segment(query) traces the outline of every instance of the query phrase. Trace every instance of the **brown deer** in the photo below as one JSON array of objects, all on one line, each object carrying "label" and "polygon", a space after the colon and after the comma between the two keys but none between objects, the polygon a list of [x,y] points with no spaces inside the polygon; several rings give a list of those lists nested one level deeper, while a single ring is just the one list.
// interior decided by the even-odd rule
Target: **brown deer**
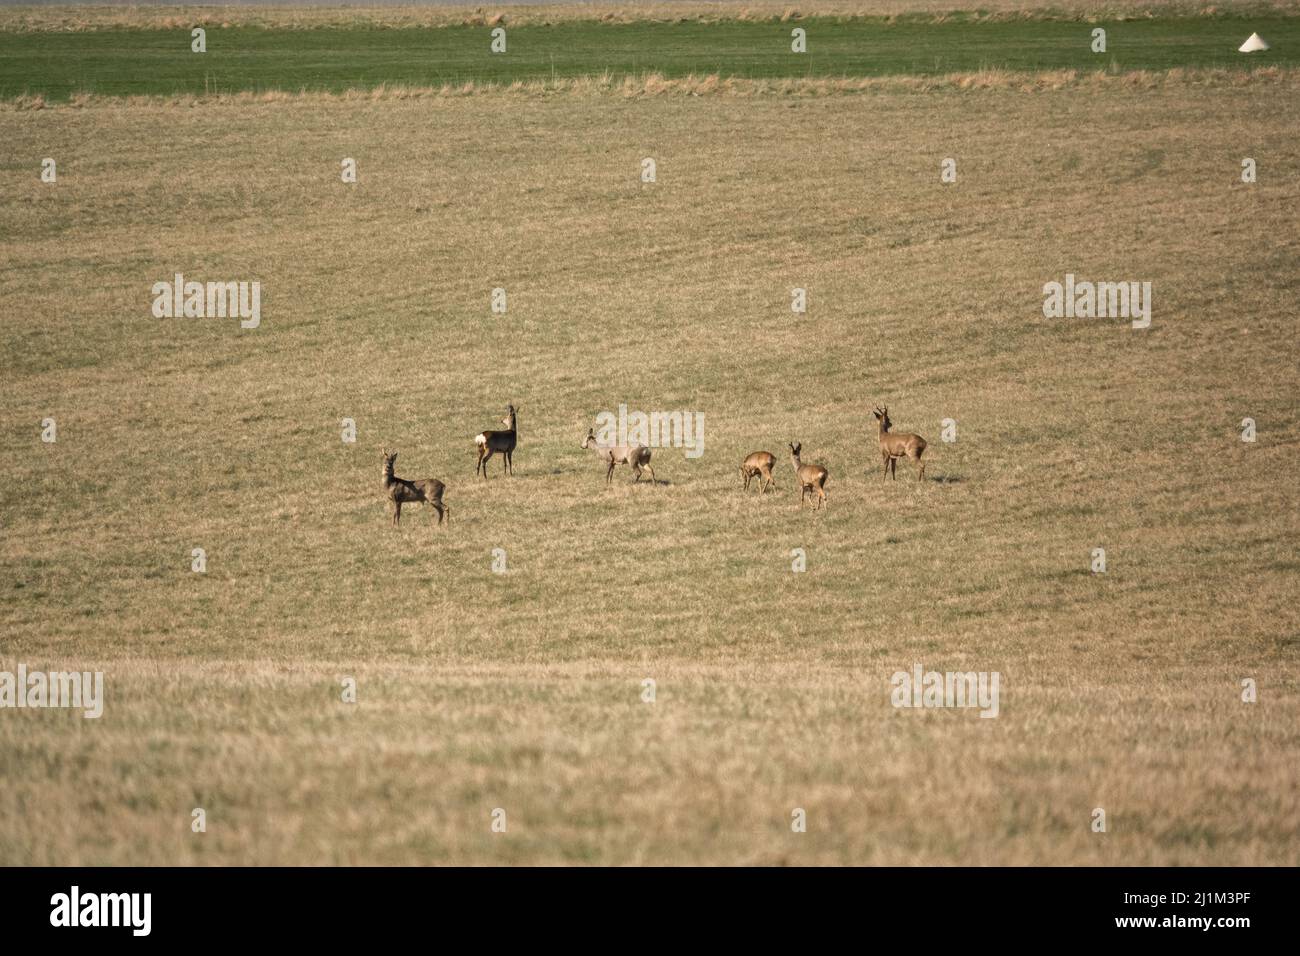
[{"label": "brown deer", "polygon": [[889,432],[892,423],[888,416],[887,406],[872,410],[879,423],[879,443],[884,469],[882,477],[893,477],[896,481],[896,463],[899,458],[906,457],[918,466],[917,481],[923,480],[925,465],[921,460],[928,443],[919,435],[908,433],[893,434]]},{"label": "brown deer", "polygon": [[402,504],[415,502],[431,504],[438,514],[437,524],[441,525],[445,519],[449,524],[450,516],[450,508],[442,500],[445,489],[444,482],[431,478],[411,481],[395,477],[394,468],[397,452],[389,453],[383,448],[383,490],[390,504],[394,526],[399,525]]},{"label": "brown deer", "polygon": [[806,496],[810,493],[815,497],[814,507],[816,511],[825,505],[826,499],[825,485],[828,478],[828,470],[819,464],[802,464],[800,455],[802,447],[800,443],[789,443],[791,459],[801,491],[800,509],[804,506]]},{"label": "brown deer", "polygon": [[475,437],[478,456],[476,467],[476,474],[481,473],[486,480],[487,474],[486,463],[494,453],[501,453],[503,463],[503,475],[507,473],[513,475],[512,455],[517,443],[517,409],[512,405],[508,405],[506,417],[501,420],[501,424],[506,425],[508,430],[500,431],[484,431]]},{"label": "brown deer", "polygon": [[633,484],[640,482],[642,469],[649,470],[652,484],[657,486],[657,478],[650,464],[651,456],[651,448],[642,445],[618,446],[607,446],[598,444],[593,430],[589,429],[588,434],[580,447],[593,451],[607,466],[607,484],[612,483],[612,474],[615,467],[620,464],[628,464],[635,476]]},{"label": "brown deer", "polygon": [[752,477],[761,476],[762,480],[759,487],[760,495],[770,489],[775,489],[772,473],[776,463],[775,456],[765,451],[758,451],[747,456],[740,467],[740,473],[744,481],[744,490],[748,491]]}]

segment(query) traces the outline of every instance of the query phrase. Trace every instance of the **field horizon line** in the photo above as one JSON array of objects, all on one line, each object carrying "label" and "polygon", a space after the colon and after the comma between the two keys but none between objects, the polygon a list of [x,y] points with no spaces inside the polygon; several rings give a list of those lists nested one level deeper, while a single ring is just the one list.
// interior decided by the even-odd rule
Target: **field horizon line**
[{"label": "field horizon line", "polygon": [[854,5],[829,2],[801,6],[761,2],[753,3],[654,3],[630,8],[620,3],[487,5],[306,6],[281,5],[229,7],[211,3],[156,6],[17,5],[0,8],[0,33],[85,32],[203,27],[300,31],[337,29],[343,27],[389,30],[508,26],[535,27],[581,23],[596,25],[643,24],[786,23],[831,22],[837,23],[928,24],[1034,22],[1117,23],[1150,20],[1229,20],[1256,17],[1300,17],[1295,5],[1275,0],[1248,0],[1215,4],[1187,0],[1167,0],[1135,4],[1008,3],[1005,7],[952,0],[945,8],[910,0],[898,0],[867,12]]}]

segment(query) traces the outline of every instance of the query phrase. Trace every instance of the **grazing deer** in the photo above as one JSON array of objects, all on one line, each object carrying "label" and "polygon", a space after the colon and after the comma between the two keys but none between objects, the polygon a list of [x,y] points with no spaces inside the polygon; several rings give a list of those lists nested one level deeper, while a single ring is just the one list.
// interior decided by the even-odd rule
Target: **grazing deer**
[{"label": "grazing deer", "polygon": [[657,478],[650,464],[651,456],[651,448],[642,445],[618,446],[606,446],[597,444],[594,432],[591,428],[580,447],[590,450],[607,465],[607,484],[612,483],[612,474],[615,467],[620,464],[628,464],[635,476],[633,483],[639,482],[643,468],[649,471],[653,485],[657,485]]},{"label": "grazing deer", "polygon": [[801,443],[790,443],[791,460],[801,489],[801,496],[800,507],[804,506],[806,494],[812,493],[815,497],[814,510],[824,507],[826,500],[825,484],[828,479],[828,472],[826,468],[820,465],[812,464],[803,464],[800,457]]},{"label": "grazing deer", "polygon": [[748,490],[752,477],[761,476],[760,495],[770,489],[775,489],[772,473],[776,463],[775,456],[765,451],[758,451],[747,456],[740,467],[740,473],[744,480],[744,490]]},{"label": "grazing deer", "polygon": [[913,461],[918,467],[917,481],[923,480],[925,466],[921,459],[928,443],[918,435],[907,433],[890,434],[889,430],[892,424],[888,416],[887,406],[877,409],[873,409],[873,413],[879,422],[879,443],[884,469],[883,477],[892,476],[896,481],[896,463],[899,458],[906,457]]},{"label": "grazing deer", "polygon": [[505,431],[484,431],[475,437],[478,456],[476,467],[476,474],[481,473],[487,479],[486,462],[496,453],[501,453],[503,464],[503,475],[507,473],[513,475],[512,455],[517,443],[517,409],[512,405],[507,405],[507,416],[500,421],[508,427]]},{"label": "grazing deer", "polygon": [[394,466],[397,452],[389,453],[383,448],[384,467],[383,474],[383,491],[390,503],[394,527],[399,524],[402,504],[415,502],[431,504],[438,514],[437,524],[441,525],[445,519],[449,523],[450,509],[442,500],[445,489],[444,483],[436,479],[430,478],[413,481],[397,478],[394,473]]}]

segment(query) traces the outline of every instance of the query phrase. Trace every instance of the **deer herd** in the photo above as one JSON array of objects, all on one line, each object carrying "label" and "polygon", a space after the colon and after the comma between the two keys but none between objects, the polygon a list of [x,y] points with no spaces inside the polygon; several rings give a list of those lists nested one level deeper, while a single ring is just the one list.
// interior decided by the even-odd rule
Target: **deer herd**
[{"label": "deer herd", "polygon": [[[402,505],[408,503],[430,504],[436,512],[438,525],[450,520],[450,508],[443,501],[446,484],[435,478],[409,480],[396,477],[394,470],[397,454],[384,448],[383,453],[383,491],[391,509],[393,525],[399,524]],[[922,459],[928,443],[921,436],[910,433],[893,433],[887,406],[872,409],[879,428],[878,437],[884,478],[896,478],[896,463],[901,458],[908,458],[917,469],[917,482],[924,480],[925,465]],[[474,437],[477,454],[476,473],[487,479],[487,463],[495,453],[502,457],[502,475],[513,475],[513,454],[518,442],[518,411],[514,405],[508,405],[503,420],[504,430],[485,430]],[[580,447],[593,453],[606,467],[606,482],[610,485],[615,467],[625,464],[629,466],[635,483],[640,482],[643,471],[649,472],[651,485],[658,485],[651,462],[651,449],[643,445],[603,445],[598,443],[594,430],[590,428]],[[800,509],[811,499],[815,511],[825,507],[827,499],[826,489],[829,473],[825,466],[801,461],[802,443],[792,442],[788,445],[792,464],[800,492]],[[777,490],[773,474],[778,459],[769,451],[757,451],[746,456],[740,467],[744,490],[748,491],[752,480],[756,479],[759,494]]]}]

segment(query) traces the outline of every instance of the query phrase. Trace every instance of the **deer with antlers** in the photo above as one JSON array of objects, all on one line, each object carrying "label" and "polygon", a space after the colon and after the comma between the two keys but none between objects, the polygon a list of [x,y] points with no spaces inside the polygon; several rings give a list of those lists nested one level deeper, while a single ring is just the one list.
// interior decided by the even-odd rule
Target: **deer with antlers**
[{"label": "deer with antlers", "polygon": [[928,443],[919,435],[908,433],[889,433],[893,423],[889,419],[887,406],[872,410],[879,423],[879,443],[884,469],[882,477],[893,477],[896,481],[896,463],[899,458],[906,457],[918,466],[917,481],[923,480],[925,466],[922,457]]},{"label": "deer with antlers", "polygon": [[476,474],[480,474],[487,479],[487,463],[494,453],[501,453],[503,463],[503,474],[513,475],[512,456],[517,444],[517,409],[512,405],[508,405],[506,417],[501,420],[501,424],[506,425],[506,430],[486,430],[475,437],[478,457],[476,465]]},{"label": "deer with antlers", "polygon": [[400,522],[401,507],[405,503],[429,503],[438,513],[437,523],[441,525],[445,518],[449,525],[449,506],[444,504],[442,500],[445,489],[444,483],[436,479],[405,480],[395,476],[394,471],[397,452],[389,453],[383,448],[383,491],[390,504],[392,515],[392,522],[396,527]]}]

